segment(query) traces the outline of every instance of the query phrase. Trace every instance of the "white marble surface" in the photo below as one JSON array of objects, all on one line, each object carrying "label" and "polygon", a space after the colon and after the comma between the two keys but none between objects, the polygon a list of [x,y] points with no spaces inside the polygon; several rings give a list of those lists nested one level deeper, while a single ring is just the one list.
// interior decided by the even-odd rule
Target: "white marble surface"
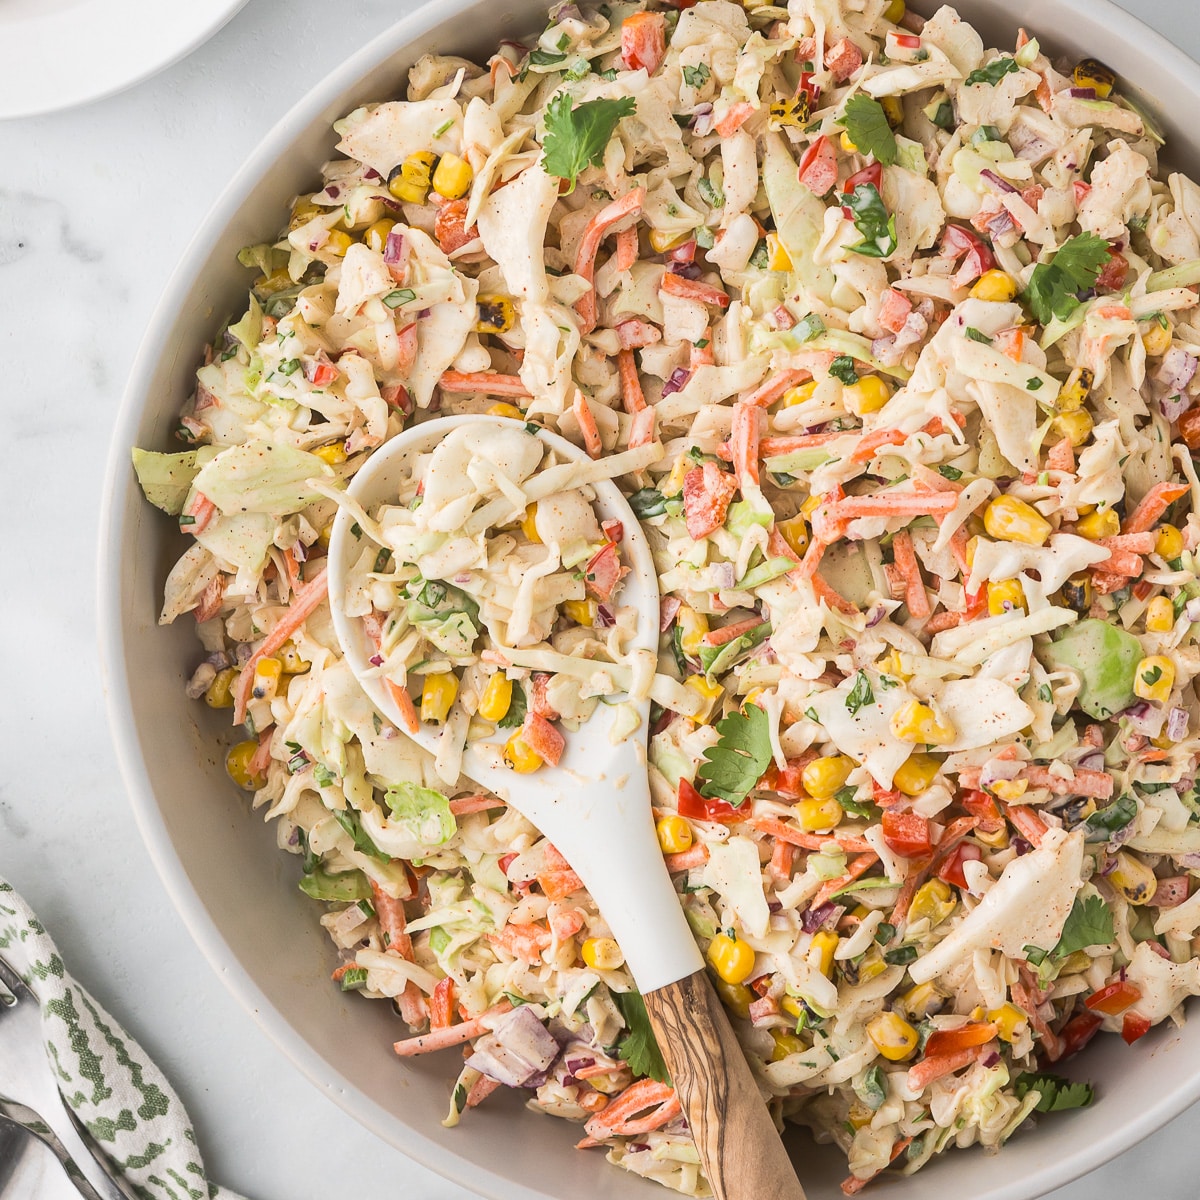
[{"label": "white marble surface", "polygon": [[[336,1195],[374,1199],[401,1192],[431,1200],[468,1200],[467,1192],[416,1166],[359,1126],[301,1076],[236,1004],[192,943],[150,865],[123,794],[108,736],[98,675],[94,611],[98,503],[111,423],[140,333],[184,244],[224,182],[274,121],[321,75],[415,4],[410,0],[358,0],[351,6],[308,0],[253,0],[229,25],[185,62],[125,94],[72,113],[0,124],[0,409],[4,433],[0,494],[6,562],[0,573],[0,648],[5,669],[0,712],[0,868],[49,924],[72,968],[131,1029],[176,1083],[193,1115],[206,1161],[216,1177],[257,1200]],[[1199,1106],[1117,1161],[1053,1195],[1058,1200],[1153,1195],[1159,1200],[1194,1198]],[[1123,4],[1200,58],[1200,29],[1194,0],[1123,0]]]}]

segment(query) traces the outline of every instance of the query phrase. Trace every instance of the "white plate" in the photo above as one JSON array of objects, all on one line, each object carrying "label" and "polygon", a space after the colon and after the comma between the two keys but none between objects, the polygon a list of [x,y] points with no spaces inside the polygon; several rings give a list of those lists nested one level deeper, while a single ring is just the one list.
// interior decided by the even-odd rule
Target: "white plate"
[{"label": "white plate", "polygon": [[179,60],[211,36],[242,7],[247,0],[186,0],[182,3],[159,0],[0,0],[0,118],[23,117],[55,111],[107,96],[140,81]]}]

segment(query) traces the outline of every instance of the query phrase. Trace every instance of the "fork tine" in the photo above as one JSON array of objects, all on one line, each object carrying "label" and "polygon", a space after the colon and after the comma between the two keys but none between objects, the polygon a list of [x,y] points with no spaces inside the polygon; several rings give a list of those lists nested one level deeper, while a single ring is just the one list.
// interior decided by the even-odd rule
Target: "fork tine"
[{"label": "fork tine", "polygon": [[12,1008],[19,1002],[15,990],[21,982],[5,961],[0,957],[0,1007]]}]

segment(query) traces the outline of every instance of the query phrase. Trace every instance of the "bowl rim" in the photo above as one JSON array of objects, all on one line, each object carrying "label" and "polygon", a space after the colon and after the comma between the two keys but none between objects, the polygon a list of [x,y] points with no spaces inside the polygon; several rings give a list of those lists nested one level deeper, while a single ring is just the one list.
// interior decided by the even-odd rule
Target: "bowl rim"
[{"label": "bowl rim", "polygon": [[[123,582],[118,551],[131,532],[124,501],[134,483],[129,472],[129,447],[134,446],[150,383],[181,305],[212,257],[212,247],[267,169],[340,95],[408,46],[490,0],[425,0],[420,7],[377,35],[313,85],[257,142],[190,238],[160,294],[133,361],[113,427],[104,477],[99,518],[101,545],[97,574],[97,625],[102,686],[112,742],[137,826],[160,879],[191,937],[228,990],[297,1069],[359,1123],[421,1165],[459,1185],[496,1200],[512,1200],[511,1186],[490,1170],[457,1155],[385,1111],[310,1047],[238,961],[187,873],[150,782],[137,737],[120,615]],[[1069,1147],[1064,1131],[1052,1161],[988,1193],[987,1200],[1030,1200],[1092,1172],[1152,1135],[1200,1099],[1200,1073],[1177,1081],[1171,1090],[1111,1130],[1102,1143]],[[1126,44],[1140,48],[1160,63],[1164,72],[1200,98],[1200,65],[1163,35],[1110,0],[1058,0]],[[986,0],[1006,22],[1020,17],[1003,11],[1001,0]],[[559,1200],[553,1193],[527,1190],[526,1195]]]}]

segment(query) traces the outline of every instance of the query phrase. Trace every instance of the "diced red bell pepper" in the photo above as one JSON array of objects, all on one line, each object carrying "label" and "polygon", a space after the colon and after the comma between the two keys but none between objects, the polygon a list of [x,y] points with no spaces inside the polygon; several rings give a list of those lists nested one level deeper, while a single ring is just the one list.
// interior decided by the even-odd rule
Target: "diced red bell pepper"
[{"label": "diced red bell pepper", "polygon": [[985,792],[978,790],[967,790],[960,799],[960,803],[967,813],[979,820],[978,828],[986,832],[995,832],[1004,827],[1003,817],[995,800]]},{"label": "diced red bell pepper", "polygon": [[932,849],[929,819],[912,812],[902,813],[889,810],[884,812],[882,818],[882,826],[884,838],[887,844],[895,853],[908,858],[916,858],[930,853]]},{"label": "diced red bell pepper", "polygon": [[1187,900],[1189,889],[1189,880],[1187,876],[1172,876],[1159,878],[1154,895],[1148,902],[1152,907],[1167,908],[1175,907]]},{"label": "diced red bell pepper", "polygon": [[436,1029],[448,1028],[453,1022],[454,1008],[454,981],[452,977],[446,977],[439,981],[435,987],[430,1000],[430,1029]]},{"label": "diced red bell pepper", "polygon": [[768,767],[761,781],[761,786],[790,799],[801,799],[805,794],[801,781],[802,773],[807,760],[789,760],[785,769],[781,770],[773,763]]},{"label": "diced red bell pepper", "polygon": [[925,1058],[933,1058],[965,1050],[985,1044],[996,1036],[998,1026],[993,1022],[973,1022],[954,1029],[936,1030],[930,1034],[925,1049]]},{"label": "diced red bell pepper", "polygon": [[1091,1012],[1082,1012],[1071,1018],[1061,1031],[1060,1038],[1062,1045],[1062,1051],[1059,1057],[1066,1058],[1083,1049],[1099,1029],[1103,1022],[1103,1018]]},{"label": "diced red bell pepper", "polygon": [[744,819],[746,815],[722,799],[704,797],[688,780],[680,778],[677,792],[677,803],[679,814],[689,819],[729,823]]},{"label": "diced red bell pepper", "polygon": [[654,75],[665,54],[665,16],[661,13],[637,12],[625,19],[621,27],[621,61],[624,68],[630,70],[646,69],[648,75]]},{"label": "diced red bell pepper", "polygon": [[825,52],[824,63],[836,83],[843,83],[861,67],[863,62],[863,54],[859,47],[848,38],[842,38]]},{"label": "diced red bell pepper", "polygon": [[799,181],[817,196],[823,196],[833,188],[837,180],[837,157],[835,148],[829,137],[822,135],[816,139],[805,152],[800,161],[798,171]]},{"label": "diced red bell pepper", "polygon": [[878,316],[879,324],[891,333],[898,333],[902,330],[913,307],[911,302],[905,294],[893,288],[886,289],[881,298]]},{"label": "diced red bell pepper", "polygon": [[590,559],[585,568],[585,590],[599,602],[605,603],[612,599],[615,588],[628,569],[621,567],[616,544],[610,541]]},{"label": "diced red bell pepper", "polygon": [[1131,1012],[1126,1014],[1123,1020],[1121,1035],[1123,1039],[1127,1044],[1131,1045],[1147,1033],[1151,1027],[1151,1023],[1149,1019],[1135,1012]]},{"label": "diced red bell pepper", "polygon": [[1084,1004],[1090,1010],[1108,1015],[1118,1015],[1142,997],[1140,989],[1128,981],[1118,980],[1099,989],[1085,998]]},{"label": "diced red bell pepper", "polygon": [[473,225],[468,229],[465,222],[468,204],[466,199],[450,200],[438,208],[435,220],[434,232],[442,251],[448,254],[463,247],[479,236],[477,225]]},{"label": "diced red bell pepper", "polygon": [[562,734],[548,721],[534,712],[528,712],[521,730],[521,737],[532,750],[552,766],[557,766],[565,747],[565,740]]},{"label": "diced red bell pepper", "polygon": [[865,184],[880,188],[882,180],[882,164],[877,162],[869,165],[849,177],[843,185],[843,194],[852,195],[858,186]]},{"label": "diced red bell pepper", "polygon": [[707,536],[722,526],[725,520],[730,501],[738,486],[735,475],[722,471],[714,462],[707,462],[690,470],[683,480],[683,500],[686,526],[690,537],[698,540]]},{"label": "diced red bell pepper", "polygon": [[893,34],[898,47],[906,49],[917,50],[921,49],[921,37],[911,34]]},{"label": "diced red bell pepper", "polygon": [[980,848],[971,843],[962,843],[954,849],[938,870],[938,876],[945,881],[961,889],[966,889],[968,885],[963,868],[963,864],[968,861],[978,861],[983,857]]},{"label": "diced red bell pepper", "polygon": [[1121,291],[1124,287],[1129,268],[1128,260],[1120,253],[1113,253],[1110,259],[1104,266],[1097,278],[1095,286],[1098,292],[1114,292]]}]

